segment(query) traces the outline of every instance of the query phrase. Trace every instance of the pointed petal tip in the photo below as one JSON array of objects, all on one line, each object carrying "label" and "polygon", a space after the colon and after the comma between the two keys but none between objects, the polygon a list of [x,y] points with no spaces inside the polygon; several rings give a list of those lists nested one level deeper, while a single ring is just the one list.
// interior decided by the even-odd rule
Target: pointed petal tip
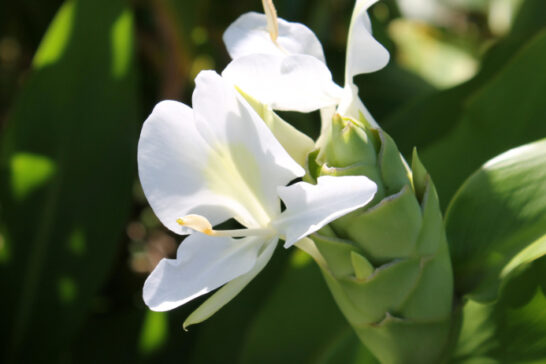
[{"label": "pointed petal tip", "polygon": [[223,307],[241,292],[264,268],[271,258],[277,245],[278,240],[276,237],[265,243],[265,247],[258,257],[254,266],[246,273],[232,280],[218,290],[189,315],[184,322],[182,327],[186,328],[192,325],[200,323],[209,318]]},{"label": "pointed petal tip", "polygon": [[181,243],[177,253],[177,259],[162,259],[145,281],[143,289],[143,300],[151,310],[160,312],[174,309],[227,283],[246,273],[254,267],[258,258],[258,253],[262,245],[262,240],[258,237],[249,237],[237,240],[224,237],[211,237],[201,234],[192,234]]},{"label": "pointed petal tip", "polygon": [[187,321],[189,320],[185,320],[183,323],[182,327],[185,332],[189,332],[188,327],[194,324],[195,323],[189,322]]},{"label": "pointed petal tip", "polygon": [[346,80],[360,74],[375,72],[383,68],[388,64],[390,57],[389,53],[386,48],[373,37],[372,33],[371,22],[367,12],[370,7],[378,1],[374,0],[364,0],[358,2],[355,6],[350,27],[347,47]]}]

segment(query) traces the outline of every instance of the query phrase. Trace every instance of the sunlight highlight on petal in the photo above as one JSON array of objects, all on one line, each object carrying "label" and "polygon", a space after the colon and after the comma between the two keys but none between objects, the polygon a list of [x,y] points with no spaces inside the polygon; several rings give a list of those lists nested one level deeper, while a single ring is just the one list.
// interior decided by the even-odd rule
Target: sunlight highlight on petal
[{"label": "sunlight highlight on petal", "polygon": [[181,243],[178,250],[176,259],[163,259],[146,280],[143,291],[143,297],[146,304],[154,311],[166,311],[179,306],[195,298],[211,291],[221,286],[235,278],[244,274],[254,267],[259,251],[265,242],[262,238],[256,237],[241,239],[232,239],[225,237],[212,237],[202,234],[192,234]]}]

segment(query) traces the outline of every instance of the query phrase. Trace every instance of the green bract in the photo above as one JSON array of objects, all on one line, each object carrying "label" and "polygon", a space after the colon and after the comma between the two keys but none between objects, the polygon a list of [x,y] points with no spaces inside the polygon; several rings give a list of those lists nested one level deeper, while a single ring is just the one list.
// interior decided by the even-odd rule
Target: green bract
[{"label": "green bract", "polygon": [[327,175],[365,175],[378,185],[378,192],[371,204],[335,221],[312,236],[321,258],[318,259],[325,279],[337,303],[361,340],[382,363],[435,363],[439,361],[446,347],[450,330],[453,292],[453,279],[448,247],[436,190],[427,172],[414,151],[411,170],[401,156],[394,141],[383,130],[372,128],[362,116],[359,121],[335,115],[328,132],[321,141],[320,149],[309,156],[309,168],[312,178]]}]

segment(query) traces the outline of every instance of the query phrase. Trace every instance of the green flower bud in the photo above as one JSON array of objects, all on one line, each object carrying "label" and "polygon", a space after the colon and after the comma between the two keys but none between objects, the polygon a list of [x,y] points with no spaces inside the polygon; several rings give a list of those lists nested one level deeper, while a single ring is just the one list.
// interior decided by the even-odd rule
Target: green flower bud
[{"label": "green flower bud", "polygon": [[430,178],[414,150],[411,170],[400,154],[394,141],[382,130],[374,129],[363,120],[357,121],[336,115],[331,126],[321,138],[319,150],[309,156],[308,165],[312,179],[324,175],[365,175],[378,184],[378,192],[373,202],[362,209],[340,218],[312,236],[319,254],[322,272],[337,303],[361,340],[382,363],[438,363],[446,349],[451,324],[453,289],[453,278],[448,248],[437,193]]}]

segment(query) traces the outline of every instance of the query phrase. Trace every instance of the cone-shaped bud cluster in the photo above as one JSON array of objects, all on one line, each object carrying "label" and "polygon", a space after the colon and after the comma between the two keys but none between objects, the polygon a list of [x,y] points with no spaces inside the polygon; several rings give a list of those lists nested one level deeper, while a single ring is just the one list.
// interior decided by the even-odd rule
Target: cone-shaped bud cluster
[{"label": "cone-shaped bud cluster", "polygon": [[451,321],[453,284],[452,271],[443,223],[436,190],[428,174],[414,151],[411,170],[405,162],[393,140],[382,130],[373,128],[362,118],[358,121],[336,115],[320,141],[319,150],[311,154],[307,163],[312,179],[324,175],[365,175],[377,183],[378,191],[373,202],[362,209],[340,218],[314,235],[313,240],[323,259],[321,267],[328,285],[336,301],[362,341],[382,363],[439,363],[447,344]]}]

